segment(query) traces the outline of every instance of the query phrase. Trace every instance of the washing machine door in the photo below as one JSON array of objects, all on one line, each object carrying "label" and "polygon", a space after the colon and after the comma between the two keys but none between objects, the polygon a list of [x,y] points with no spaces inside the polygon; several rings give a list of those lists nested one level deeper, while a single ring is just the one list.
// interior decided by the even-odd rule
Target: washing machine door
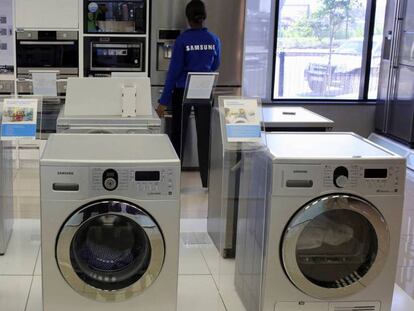
[{"label": "washing machine door", "polygon": [[165,245],[161,230],[151,216],[138,206],[130,203],[119,201],[98,201],[83,207],[69,218],[63,226],[57,239],[56,248],[57,262],[62,275],[67,282],[75,291],[84,296],[95,300],[104,302],[125,300],[142,293],[155,282],[162,268],[165,255]]},{"label": "washing machine door", "polygon": [[293,284],[307,295],[320,299],[330,299],[344,297],[355,293],[363,289],[382,271],[389,252],[390,236],[389,230],[385,220],[378,210],[370,203],[356,196],[339,194],[321,197],[307,204],[300,209],[287,226],[281,244],[282,258],[285,271]]}]

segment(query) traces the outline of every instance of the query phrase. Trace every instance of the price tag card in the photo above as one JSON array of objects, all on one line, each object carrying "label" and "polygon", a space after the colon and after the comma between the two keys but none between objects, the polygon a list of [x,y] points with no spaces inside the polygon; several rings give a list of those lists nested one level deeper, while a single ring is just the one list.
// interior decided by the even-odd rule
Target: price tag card
[{"label": "price tag card", "polygon": [[261,116],[259,104],[257,99],[238,98],[240,99],[233,98],[231,99],[224,99],[223,103],[225,122],[228,142],[252,142],[261,140]]},{"label": "price tag card", "polygon": [[218,77],[218,73],[214,72],[209,73],[199,72],[189,72],[187,78],[185,91],[184,102],[197,103],[210,103],[211,105],[211,100],[214,89],[217,82]]},{"label": "price tag card", "polygon": [[33,94],[36,95],[47,96],[51,96],[56,97],[57,95],[57,70],[56,72],[42,71],[31,71],[33,80]]},{"label": "price tag card", "polygon": [[4,140],[29,139],[33,140],[36,139],[37,117],[38,99],[5,99],[4,102],[2,112],[1,139]]}]

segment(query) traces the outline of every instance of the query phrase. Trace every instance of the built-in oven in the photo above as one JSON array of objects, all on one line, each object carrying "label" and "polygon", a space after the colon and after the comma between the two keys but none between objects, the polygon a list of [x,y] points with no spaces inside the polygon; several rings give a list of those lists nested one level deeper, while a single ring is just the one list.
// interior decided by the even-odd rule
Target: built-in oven
[{"label": "built-in oven", "polygon": [[100,33],[133,34],[146,34],[147,28],[147,0],[86,0],[84,3],[84,32],[88,34]]},{"label": "built-in oven", "polygon": [[85,76],[110,76],[112,72],[145,72],[145,38],[129,37],[87,37],[85,40]]},{"label": "built-in oven", "polygon": [[70,77],[77,77],[79,74],[79,44],[77,31],[16,31],[16,45],[17,83],[17,91],[21,94],[30,94],[33,92],[32,81],[32,71],[47,70],[57,72],[57,85],[58,93],[62,94],[66,93],[66,80]]}]

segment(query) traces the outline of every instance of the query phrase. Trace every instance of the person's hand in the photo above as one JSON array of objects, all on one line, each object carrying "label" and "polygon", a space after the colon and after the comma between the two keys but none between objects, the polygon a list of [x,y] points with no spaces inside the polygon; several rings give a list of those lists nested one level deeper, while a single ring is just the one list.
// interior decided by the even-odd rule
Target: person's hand
[{"label": "person's hand", "polygon": [[165,112],[167,108],[165,105],[159,104],[157,108],[156,107],[156,111],[159,117],[162,118],[165,116]]}]

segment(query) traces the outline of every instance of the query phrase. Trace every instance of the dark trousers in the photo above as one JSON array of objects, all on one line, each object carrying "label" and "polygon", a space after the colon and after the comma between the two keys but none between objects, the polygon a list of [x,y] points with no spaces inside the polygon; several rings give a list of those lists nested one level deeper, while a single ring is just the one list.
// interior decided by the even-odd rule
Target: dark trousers
[{"label": "dark trousers", "polygon": [[200,173],[203,187],[206,188],[208,185],[209,156],[210,152],[210,133],[211,111],[211,105],[207,104],[195,104],[197,105],[187,104],[183,105],[184,89],[175,89],[173,93],[172,104],[173,113],[172,124],[172,133],[171,137],[174,148],[183,162],[183,158],[185,142],[188,127],[188,123],[192,108],[194,108],[197,134],[197,142],[199,165]]}]

